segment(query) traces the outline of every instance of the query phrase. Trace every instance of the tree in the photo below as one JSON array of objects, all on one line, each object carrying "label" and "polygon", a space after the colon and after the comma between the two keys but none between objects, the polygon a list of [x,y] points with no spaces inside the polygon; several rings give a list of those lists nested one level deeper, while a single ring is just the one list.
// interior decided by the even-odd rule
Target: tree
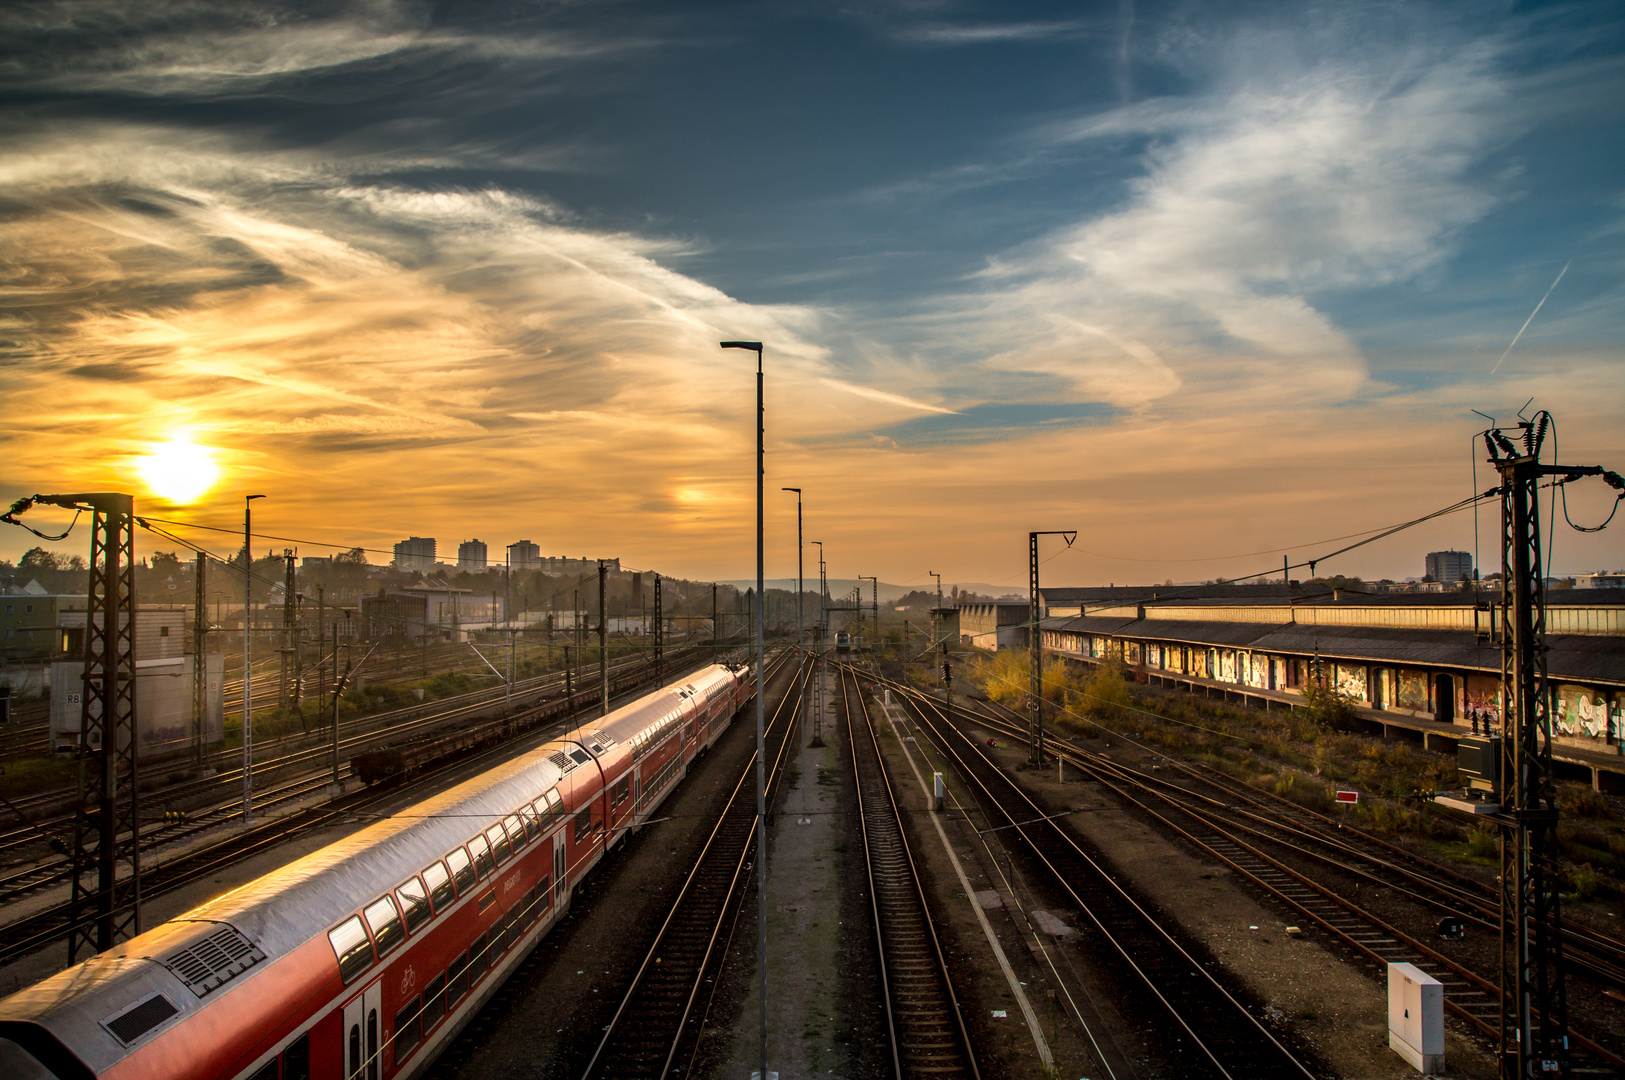
[{"label": "tree", "polygon": [[181,563],[176,552],[154,552],[151,558],[151,569],[155,572],[165,575],[172,575],[180,571]]},{"label": "tree", "polygon": [[369,565],[364,549],[357,547],[338,554],[333,557],[334,566],[352,566],[363,567]]},{"label": "tree", "polygon": [[56,570],[62,568],[61,560],[56,554],[37,546],[25,551],[18,565],[18,569],[28,571],[43,571]]},{"label": "tree", "polygon": [[80,572],[87,570],[87,563],[84,557],[76,554],[68,557],[61,567],[69,571]]}]

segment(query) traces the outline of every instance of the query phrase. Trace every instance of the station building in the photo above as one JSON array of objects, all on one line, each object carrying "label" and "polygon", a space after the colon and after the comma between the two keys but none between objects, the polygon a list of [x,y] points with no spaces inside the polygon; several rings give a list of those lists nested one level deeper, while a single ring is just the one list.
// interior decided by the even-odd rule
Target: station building
[{"label": "station building", "polygon": [[[1500,593],[1486,591],[1437,594],[1373,594],[1280,584],[1196,588],[1043,589],[1042,643],[1045,651],[1081,664],[1120,659],[1139,680],[1266,707],[1291,703],[1314,678],[1352,698],[1363,720],[1385,734],[1407,737],[1447,750],[1476,725],[1498,725],[1503,708],[1500,691]],[[1547,643],[1552,696],[1554,757],[1562,770],[1608,791],[1625,788],[1625,590],[1591,589],[1547,593]]]}]

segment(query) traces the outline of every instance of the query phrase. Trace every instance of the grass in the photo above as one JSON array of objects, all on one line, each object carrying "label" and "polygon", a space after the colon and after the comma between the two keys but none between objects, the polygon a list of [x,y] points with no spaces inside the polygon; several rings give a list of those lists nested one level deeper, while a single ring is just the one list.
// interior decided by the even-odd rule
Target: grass
[{"label": "grass", "polygon": [[12,799],[36,794],[76,783],[77,769],[75,761],[67,757],[45,757],[12,759],[4,762],[4,775],[0,777],[0,795]]}]

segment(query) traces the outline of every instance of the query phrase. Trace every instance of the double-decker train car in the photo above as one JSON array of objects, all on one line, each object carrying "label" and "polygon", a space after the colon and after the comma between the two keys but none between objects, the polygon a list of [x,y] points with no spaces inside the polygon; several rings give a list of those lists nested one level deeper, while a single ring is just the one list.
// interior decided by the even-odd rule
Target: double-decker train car
[{"label": "double-decker train car", "polygon": [[346,838],[0,1001],[0,1074],[7,1080],[204,1080],[391,1080],[420,1074],[568,907],[573,889],[611,847],[653,814],[698,753],[717,740],[752,689],[743,673],[715,665]]}]

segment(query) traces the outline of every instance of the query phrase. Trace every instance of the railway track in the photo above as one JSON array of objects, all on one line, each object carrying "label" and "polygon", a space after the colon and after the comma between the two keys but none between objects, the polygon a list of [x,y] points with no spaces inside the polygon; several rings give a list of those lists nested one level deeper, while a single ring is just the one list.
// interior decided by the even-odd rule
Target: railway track
[{"label": "railway track", "polygon": [[[1220,861],[1358,954],[1385,969],[1388,962],[1412,963],[1443,983],[1445,1008],[1492,1042],[1499,1044],[1500,984],[1350,897],[1349,877],[1439,913],[1471,921],[1490,933],[1499,934],[1499,911],[1488,888],[1450,869],[1418,858],[1391,843],[1274,796],[1251,789],[1210,770],[1168,760],[1175,777],[1206,790],[1198,790],[1083,750],[1059,734],[1045,733],[1051,751],[1211,857]],[[1565,959],[1570,974],[1617,986],[1624,960],[1619,942],[1589,930],[1566,934]],[[981,710],[976,722],[1016,741],[1027,742],[1024,719],[1001,707]],[[1570,1039],[1580,1056],[1615,1069],[1625,1068],[1621,1055],[1570,1026]]]},{"label": "railway track", "polygon": [[[144,902],[282,841],[369,808],[396,796],[400,787],[392,785],[366,789],[224,839],[155,868],[142,871],[142,897]],[[0,964],[25,955],[64,936],[69,928],[70,904],[64,900],[0,928]],[[471,762],[498,760],[513,752],[511,740],[419,773],[412,783],[416,786],[430,783],[451,770],[465,767]],[[330,774],[298,779],[268,793],[275,802],[288,802],[325,785]],[[153,835],[166,844],[221,823],[216,821]],[[568,714],[558,710],[538,709],[540,723]],[[65,859],[55,862],[58,882],[72,873]],[[226,810],[222,821],[240,817],[240,810]],[[673,674],[684,669],[669,660],[666,670]],[[34,891],[47,883],[38,881],[23,891]],[[630,688],[633,693],[646,687],[641,682]]]},{"label": "railway track", "polygon": [[989,825],[1017,839],[1039,873],[1065,894],[1092,925],[1113,964],[1127,986],[1137,987],[1148,1008],[1162,1010],[1172,1026],[1163,1046],[1177,1075],[1222,1077],[1231,1080],[1262,1078],[1308,1078],[1314,1075],[1152,914],[1113,878],[1106,868],[1041,808],[971,740],[947,722],[940,702],[900,683],[890,685],[942,753],[952,761],[970,797]]},{"label": "railway track", "polygon": [[[340,756],[377,744],[399,739],[475,715],[496,705],[507,693],[501,686],[444,698],[420,705],[341,720]],[[142,793],[145,801],[182,807],[241,785],[240,750],[223,750],[208,754],[203,763],[216,771],[211,776]],[[254,778],[268,777],[293,766],[331,763],[330,728],[299,736],[306,745],[289,753],[260,758],[253,766]],[[65,839],[73,821],[72,814],[56,814],[0,833],[0,854],[38,844],[45,832]],[[511,696],[522,699],[562,689],[565,675],[554,672],[515,682]],[[74,799],[74,789],[64,788],[11,800],[15,809],[25,813]],[[611,664],[611,680],[622,681],[626,675],[650,664],[645,658],[631,657]],[[575,696],[582,705],[596,700],[597,679]],[[667,659],[668,664],[682,662],[679,655]]]},{"label": "railway track", "polygon": [[861,828],[894,1071],[896,1077],[979,1078],[980,1074],[923,888],[902,826],[900,809],[882,760],[865,698],[851,669],[842,668],[840,678],[848,739],[854,765]]},{"label": "railway track", "polygon": [[[619,1078],[638,1080],[671,1075],[674,1068],[687,1075],[706,1013],[702,999],[725,958],[728,926],[747,897],[757,855],[754,783],[757,756],[753,753],[742,772],[724,809],[689,873],[583,1073],[584,1079]],[[772,711],[763,735],[768,756],[767,801],[771,808],[784,765],[791,751],[803,694],[786,692]],[[792,673],[798,689],[809,675],[804,667]]]}]

